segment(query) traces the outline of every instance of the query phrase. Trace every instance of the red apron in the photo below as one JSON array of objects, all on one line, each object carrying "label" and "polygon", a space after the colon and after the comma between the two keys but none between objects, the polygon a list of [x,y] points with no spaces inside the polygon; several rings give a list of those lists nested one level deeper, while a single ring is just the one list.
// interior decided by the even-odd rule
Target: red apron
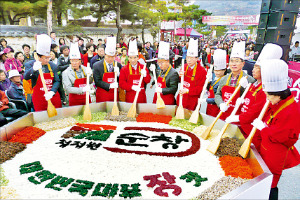
[{"label": "red apron", "polygon": [[[249,106],[250,105],[254,104],[256,101],[256,94],[262,90],[262,83],[258,84],[260,85],[255,86],[252,84],[244,99],[244,102],[241,108],[241,114],[246,113],[248,112]],[[251,131],[253,127],[250,123],[240,123],[241,131],[243,134],[245,138],[247,138]],[[252,142],[259,151],[260,148],[261,140],[261,136],[259,131],[256,131],[256,133],[253,138]]]},{"label": "red apron", "polygon": [[[45,92],[44,91],[43,85],[39,74],[35,87],[34,85],[33,89],[32,100],[34,107],[35,111],[42,111],[47,110],[47,108],[48,104],[44,96]],[[51,77],[51,70],[50,73],[43,73],[45,81],[48,91],[50,91],[52,87],[53,83],[53,77]],[[51,99],[51,101],[55,108],[61,108],[62,106],[62,104],[60,96],[58,92],[56,92],[54,96]]]},{"label": "red apron", "polygon": [[[271,187],[272,188],[276,187],[277,185],[283,170],[286,169],[296,166],[300,163],[300,157],[299,153],[295,147],[294,146],[288,147],[281,143],[276,143],[271,141],[269,137],[264,137],[265,133],[263,128],[262,133],[262,137],[262,141],[260,151],[260,153],[263,159],[272,173],[273,175],[273,179]],[[271,127],[275,120],[276,115],[282,110],[291,105],[291,104],[295,104],[294,98],[292,97],[285,101],[285,103],[280,106],[274,113],[266,111],[269,114],[265,115],[263,122],[264,121],[270,127]]]},{"label": "red apron", "polygon": [[[69,106],[84,105],[85,105],[86,101],[86,93],[80,94],[76,94],[70,93],[69,96]],[[76,79],[74,83],[74,87],[82,88],[86,86],[86,80],[87,82],[86,78],[79,78],[81,79]],[[90,98],[89,103],[91,103],[91,99]]]},{"label": "red apron", "polygon": [[[100,87],[97,87],[96,94],[96,100],[97,104],[99,102],[114,101],[114,90],[113,88],[108,91]],[[115,80],[115,76],[114,72],[107,72],[107,70],[105,62],[103,64],[104,68],[104,72],[102,80],[103,81],[110,84],[114,82]],[[114,67],[114,64],[113,65]]]},{"label": "red apron", "polygon": [[[231,78],[232,73],[228,78],[227,81],[226,85],[223,86],[221,90],[222,94],[222,98],[224,102],[225,103],[230,99],[236,88],[237,87],[229,86]],[[229,106],[228,110],[221,115],[220,119],[224,120],[230,115],[233,110],[235,106],[236,101],[240,96],[240,91],[238,91],[235,96],[229,104],[228,106]],[[244,71],[242,71],[239,76],[238,80],[236,84],[237,85],[239,84],[239,80],[242,78],[243,72]],[[238,115],[239,112],[235,113]]]},{"label": "red apron", "polygon": [[[206,114],[211,116],[216,117],[220,111],[220,110],[216,104],[211,104],[207,103],[207,107]],[[212,85],[210,87],[208,92],[209,92],[208,98],[214,98],[215,96],[213,88],[214,86],[215,85],[220,81],[222,77],[220,78]]]},{"label": "red apron", "polygon": [[[132,70],[131,68],[130,73],[128,78],[128,82],[133,85],[139,85],[140,77],[141,77],[140,73],[138,74],[132,74]],[[145,103],[147,102],[145,90],[144,86],[144,82],[142,79],[141,89],[139,93],[138,100],[137,98],[137,103]],[[126,91],[126,102],[133,103],[136,93],[136,91],[132,90],[128,90],[130,91]],[[131,67],[130,64],[129,67]],[[140,71],[140,66],[139,69]]]},{"label": "red apron", "polygon": [[[195,78],[197,67],[197,62],[195,66],[193,69],[192,76],[188,75],[189,68],[187,65],[186,70],[184,77],[183,85],[183,89],[187,89],[189,90],[194,87],[195,87],[197,83],[196,82]],[[198,103],[198,100],[199,96],[191,95],[187,94],[189,93],[184,93],[186,94],[183,94],[182,103],[183,107],[190,110],[195,110],[196,107]],[[180,95],[178,95],[177,98],[177,104],[179,107],[179,101]]]},{"label": "red apron", "polygon": [[[164,95],[161,93],[160,95],[163,100],[166,106],[167,105],[175,105],[175,95],[173,94],[168,94]],[[166,88],[166,85],[165,78],[167,75],[171,68],[172,67],[169,67],[164,77],[164,78],[163,78],[159,76],[158,75],[157,82],[157,87]],[[155,92],[153,100],[153,103],[156,104],[157,98],[157,93]]]}]

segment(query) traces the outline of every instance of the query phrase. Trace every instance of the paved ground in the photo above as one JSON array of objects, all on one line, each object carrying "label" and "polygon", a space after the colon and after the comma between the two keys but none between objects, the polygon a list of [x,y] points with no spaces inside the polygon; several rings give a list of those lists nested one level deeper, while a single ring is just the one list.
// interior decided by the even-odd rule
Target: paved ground
[{"label": "paved ground", "polygon": [[[281,200],[288,199],[300,199],[300,165],[299,165],[295,167],[284,171],[282,176],[279,182],[278,189],[279,187],[279,199],[283,199]],[[147,97],[147,103],[152,103],[154,94],[155,87],[154,86],[151,90],[150,88],[148,83],[146,91]],[[295,146],[300,152],[300,141],[299,139]],[[200,112],[205,112],[206,110],[206,105],[202,105],[201,108]],[[177,70],[179,69],[178,67]]]}]

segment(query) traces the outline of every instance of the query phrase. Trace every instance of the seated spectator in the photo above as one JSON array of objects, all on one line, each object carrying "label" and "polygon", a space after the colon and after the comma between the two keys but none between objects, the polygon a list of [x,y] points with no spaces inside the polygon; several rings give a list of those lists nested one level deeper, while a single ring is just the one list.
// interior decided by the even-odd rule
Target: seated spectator
[{"label": "seated spectator", "polygon": [[9,48],[13,51],[14,51],[12,47],[7,45],[7,42],[3,37],[0,41],[0,52],[4,50],[5,48]]},{"label": "seated spectator", "polygon": [[[65,39],[64,38],[60,38],[59,41],[59,47],[66,45],[65,43]],[[61,50],[60,52],[62,52]]]},{"label": "seated spectator", "polygon": [[83,55],[83,64],[86,68],[87,67],[87,63],[90,63],[92,58],[98,54],[94,52],[94,47],[92,43],[87,43],[86,46],[86,50],[87,50],[86,54]]},{"label": "seated spectator", "polygon": [[122,62],[120,62],[122,66],[123,66],[127,65],[128,61],[127,50],[124,46],[121,51],[122,51],[122,55],[120,57],[120,61]]},{"label": "seated spectator", "polygon": [[3,51],[1,51],[0,54],[0,70],[3,70],[6,74],[6,70],[4,65],[5,61],[7,58],[7,53],[6,53]]},{"label": "seated spectator", "polygon": [[103,46],[98,46],[97,49],[97,55],[92,58],[90,64],[90,66],[93,70],[93,67],[94,63],[95,63],[103,59],[105,55],[105,50]]},{"label": "seated spectator", "polygon": [[22,67],[24,62],[24,57],[23,53],[19,51],[20,52],[16,52],[14,56],[15,58],[15,59],[19,60],[22,64]]},{"label": "seated spectator", "polygon": [[7,74],[10,70],[19,70],[17,71],[21,74],[23,74],[22,63],[18,60],[14,58],[14,51],[8,48],[7,48],[3,51],[8,51],[7,56],[7,58],[4,64]]},{"label": "seated spectator", "polygon": [[58,61],[57,56],[56,58],[56,54],[52,49],[50,52],[50,61],[51,61],[57,65]]},{"label": "seated spectator", "polygon": [[120,38],[120,48],[121,48],[125,47],[126,49],[127,51],[128,49],[128,47],[124,41],[123,38]]},{"label": "seated spectator", "polygon": [[0,70],[0,90],[3,91],[8,90],[9,86],[10,88],[11,83],[9,79],[7,78],[4,70]]},{"label": "seated spectator", "polygon": [[22,44],[22,48],[24,53],[24,62],[22,63],[26,63],[27,61],[34,60],[34,58],[32,54],[30,54],[30,46],[28,44],[24,44],[23,46]]},{"label": "seated spectator", "polygon": [[98,48],[102,46],[102,39],[100,39],[102,38],[98,39],[98,43],[97,48]]},{"label": "seated spectator", "polygon": [[12,118],[16,119],[23,116],[27,114],[28,112],[22,110],[9,108],[8,104],[9,102],[7,96],[6,96],[4,91],[0,91],[0,127],[8,123],[6,117],[14,117]]},{"label": "seated spectator", "polygon": [[56,44],[51,44],[51,52],[52,50],[55,54],[56,58],[60,57],[59,56],[59,46]]}]

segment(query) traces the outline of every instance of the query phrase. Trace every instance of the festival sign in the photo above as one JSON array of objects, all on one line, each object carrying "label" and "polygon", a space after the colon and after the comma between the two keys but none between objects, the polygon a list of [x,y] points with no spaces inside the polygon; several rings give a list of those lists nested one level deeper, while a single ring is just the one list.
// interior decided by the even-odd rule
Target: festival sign
[{"label": "festival sign", "polygon": [[243,15],[239,16],[204,16],[202,17],[202,21],[203,23],[207,23],[209,25],[258,25],[259,23],[259,15]]}]

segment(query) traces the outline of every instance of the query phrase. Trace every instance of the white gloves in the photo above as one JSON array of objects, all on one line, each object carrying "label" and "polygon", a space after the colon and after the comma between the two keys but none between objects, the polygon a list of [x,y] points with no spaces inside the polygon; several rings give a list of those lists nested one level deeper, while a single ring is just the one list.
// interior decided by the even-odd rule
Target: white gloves
[{"label": "white gloves", "polygon": [[267,127],[265,123],[263,122],[261,122],[263,121],[257,118],[251,123],[255,128],[256,128],[261,131],[263,129],[266,127]]},{"label": "white gloves", "polygon": [[91,68],[89,67],[86,68],[86,73],[89,75],[91,75],[93,72]]},{"label": "white gloves", "polygon": [[33,65],[33,70],[36,71],[42,68],[41,62],[39,61],[35,61],[35,63]]},{"label": "white gloves", "polygon": [[156,72],[155,71],[156,68],[154,64],[151,64],[149,68],[152,72]]},{"label": "white gloves", "polygon": [[114,72],[118,74],[116,75],[119,76],[120,72],[119,71],[119,67],[114,67]]},{"label": "white gloves", "polygon": [[146,77],[147,73],[148,72],[144,69],[141,70],[141,75],[143,75],[143,77]]},{"label": "white gloves", "polygon": [[160,87],[156,87],[155,92],[162,93],[162,88]]},{"label": "white gloves", "polygon": [[244,98],[243,100],[240,96],[236,101],[236,105],[238,106],[244,103]]},{"label": "white gloves", "polygon": [[228,109],[229,107],[225,104],[227,103],[221,103],[220,105],[220,109],[222,112],[226,112]]},{"label": "white gloves", "polygon": [[203,99],[198,98],[198,104],[202,104],[202,103],[206,102],[206,98],[201,98]]},{"label": "white gloves", "polygon": [[137,92],[141,90],[141,88],[137,85],[133,85],[132,87],[132,91],[133,90]]},{"label": "white gloves", "polygon": [[239,119],[239,116],[237,115],[230,115],[230,116],[226,118],[225,122],[228,123],[237,122],[241,121]]},{"label": "white gloves", "polygon": [[110,84],[110,89],[118,88],[118,82],[115,82],[113,83]]},{"label": "white gloves", "polygon": [[82,88],[83,93],[86,92],[90,91],[89,92],[91,91],[89,86],[88,85]]},{"label": "white gloves", "polygon": [[137,61],[141,64],[144,65],[146,65],[145,61],[143,61],[145,60],[141,58]]},{"label": "white gloves", "polygon": [[240,80],[239,85],[240,83],[241,87],[246,88],[248,84],[248,81],[246,77],[242,77]]},{"label": "white gloves", "polygon": [[54,95],[55,93],[53,91],[49,91],[46,95],[45,93],[44,96],[46,100],[47,101],[51,99]]}]

